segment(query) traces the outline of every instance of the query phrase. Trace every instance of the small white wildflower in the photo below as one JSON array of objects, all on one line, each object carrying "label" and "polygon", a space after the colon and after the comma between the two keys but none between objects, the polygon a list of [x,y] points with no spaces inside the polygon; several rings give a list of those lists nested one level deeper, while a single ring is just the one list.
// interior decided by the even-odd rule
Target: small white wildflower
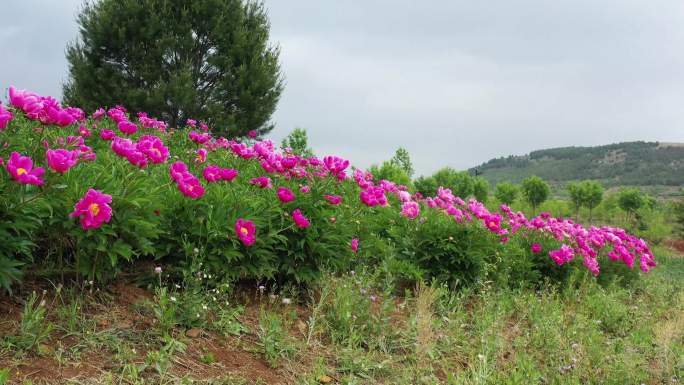
[{"label": "small white wildflower", "polygon": [[171,295],[170,299],[172,302],[176,302],[177,301],[176,297],[172,296]]},{"label": "small white wildflower", "polygon": [[289,305],[291,302],[292,301],[288,298],[282,298],[282,304],[287,305]]},{"label": "small white wildflower", "polygon": [[162,272],[162,268],[160,266],[156,266],[158,267],[155,267],[154,272],[157,274],[161,274]]},{"label": "small white wildflower", "polygon": [[199,254],[199,250],[198,248],[194,248],[193,250],[194,254],[197,254],[195,255]]}]

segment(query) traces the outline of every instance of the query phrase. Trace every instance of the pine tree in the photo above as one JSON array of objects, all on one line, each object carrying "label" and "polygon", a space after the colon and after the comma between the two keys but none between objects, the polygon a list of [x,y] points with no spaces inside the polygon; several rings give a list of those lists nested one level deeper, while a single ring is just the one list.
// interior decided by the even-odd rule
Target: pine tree
[{"label": "pine tree", "polygon": [[101,0],[83,6],[77,20],[80,27],[80,39],[67,47],[67,59],[69,63],[69,78],[63,88],[65,102],[91,111],[102,106],[122,105],[133,111],[143,111],[165,120],[173,127],[182,126],[188,118],[204,121],[217,133],[229,136],[243,136],[253,129],[259,134],[265,134],[273,128],[270,118],[275,109],[283,87],[283,82],[279,64],[279,48],[268,43],[270,26],[263,4],[259,2],[238,0]]}]

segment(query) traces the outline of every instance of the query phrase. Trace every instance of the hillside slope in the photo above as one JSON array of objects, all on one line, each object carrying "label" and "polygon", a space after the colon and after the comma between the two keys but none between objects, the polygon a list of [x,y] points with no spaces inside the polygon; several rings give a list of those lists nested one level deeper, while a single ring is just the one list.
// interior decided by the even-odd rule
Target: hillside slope
[{"label": "hillside slope", "polygon": [[531,175],[537,175],[552,182],[562,182],[581,179],[600,179],[606,186],[627,185],[642,186],[657,185],[684,186],[684,143],[643,142],[639,141],[591,147],[565,147],[534,151],[527,155],[502,157],[490,160],[470,170],[472,174],[476,172],[494,184],[501,181],[511,181],[517,183]]}]

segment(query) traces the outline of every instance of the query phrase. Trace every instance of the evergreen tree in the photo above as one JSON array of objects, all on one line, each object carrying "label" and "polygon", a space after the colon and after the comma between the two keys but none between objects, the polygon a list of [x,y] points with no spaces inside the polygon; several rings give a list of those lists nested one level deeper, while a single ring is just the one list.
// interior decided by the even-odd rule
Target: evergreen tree
[{"label": "evergreen tree", "polygon": [[80,29],[80,39],[67,47],[67,59],[69,63],[69,78],[63,89],[65,102],[91,111],[102,106],[122,105],[133,111],[144,111],[155,117],[166,120],[173,128],[183,125],[188,118],[204,121],[217,133],[229,136],[243,136],[253,129],[259,134],[265,134],[273,128],[270,118],[276,107],[283,85],[279,62],[279,48],[268,43],[270,27],[266,10],[261,2],[236,0],[101,0],[93,3],[86,3],[77,19]]}]

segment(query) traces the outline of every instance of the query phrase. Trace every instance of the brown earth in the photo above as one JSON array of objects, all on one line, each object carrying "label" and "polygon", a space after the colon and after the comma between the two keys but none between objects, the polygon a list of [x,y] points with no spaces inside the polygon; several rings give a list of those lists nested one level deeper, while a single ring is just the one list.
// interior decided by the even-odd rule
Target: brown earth
[{"label": "brown earth", "polygon": [[[171,376],[201,380],[222,379],[228,375],[247,380],[251,383],[274,384],[289,384],[294,375],[282,368],[272,368],[256,351],[256,336],[249,332],[238,337],[230,336],[226,337],[204,330],[198,338],[187,338],[183,330],[178,330],[173,334],[187,346],[184,352],[175,354],[172,359]],[[83,349],[79,360],[72,359],[60,362],[56,359],[58,351],[70,348],[79,343],[78,339],[61,331],[54,331],[47,342],[39,348],[40,354],[31,353],[22,357],[15,357],[12,351],[0,353],[0,368],[9,368],[13,385],[31,381],[35,384],[64,384],[68,383],[99,384],[106,374],[121,370],[113,353],[107,349]],[[95,334],[102,332],[138,334],[152,327],[156,321],[152,316],[135,310],[135,306],[154,297],[148,291],[129,284],[117,283],[105,294],[113,299],[105,304],[96,299],[82,309],[96,324]],[[16,335],[23,305],[15,300],[26,296],[12,296],[0,295],[0,336]],[[244,316],[239,319],[251,331],[257,330],[259,309],[259,304],[254,302],[247,307]],[[144,363],[148,348],[136,348],[136,355],[132,362],[138,364]],[[297,308],[297,313],[304,317],[304,309]],[[204,357],[210,354],[213,358],[209,364]],[[49,311],[51,321],[55,321],[53,311]],[[48,308],[55,305],[48,300]],[[45,298],[51,298],[49,292]]]}]

